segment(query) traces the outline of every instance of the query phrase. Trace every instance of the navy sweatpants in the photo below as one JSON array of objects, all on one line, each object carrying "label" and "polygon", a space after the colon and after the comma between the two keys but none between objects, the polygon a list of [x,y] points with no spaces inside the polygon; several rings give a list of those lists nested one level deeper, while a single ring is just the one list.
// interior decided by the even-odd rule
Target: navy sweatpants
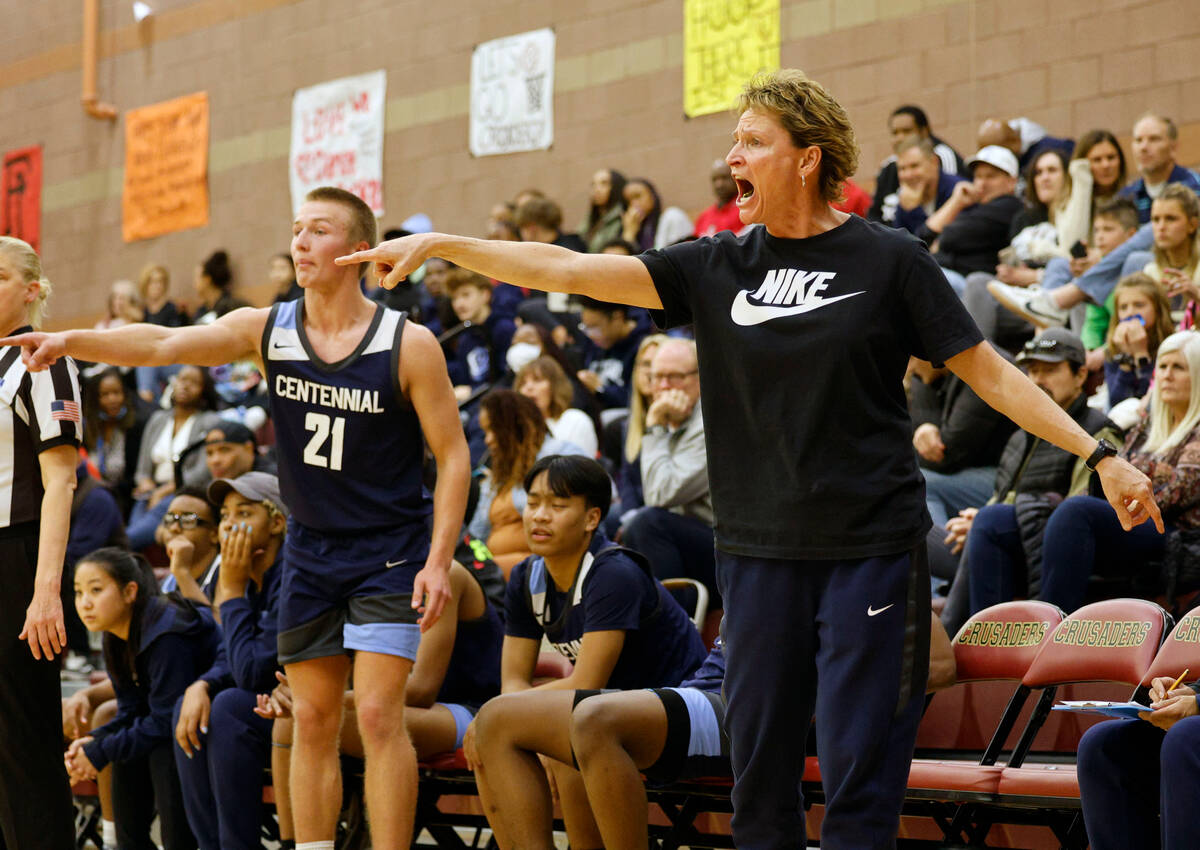
[{"label": "navy sweatpants", "polygon": [[[247,690],[232,688],[221,691],[213,700],[206,735],[201,735],[201,747],[190,760],[177,744],[174,749],[187,818],[201,850],[259,850],[261,843],[263,770],[269,766],[272,722],[255,714],[256,694]],[[181,701],[176,706],[174,722],[178,724]]]},{"label": "navy sweatpants", "polygon": [[1141,719],[1104,721],[1088,730],[1079,743],[1077,772],[1085,822],[1092,850],[1150,850],[1161,846],[1165,850],[1182,850],[1197,847],[1196,814],[1200,809],[1200,715],[1182,719],[1166,732]]},{"label": "navy sweatpants", "polygon": [[718,580],[725,600],[726,718],[734,775],[732,832],[736,845],[744,850],[779,850],[805,847],[805,822],[800,789],[810,718],[815,714],[817,742],[826,802],[820,845],[827,850],[893,848],[928,677],[930,589],[924,542],[911,552],[851,561],[804,561],[754,558],[718,552]]}]

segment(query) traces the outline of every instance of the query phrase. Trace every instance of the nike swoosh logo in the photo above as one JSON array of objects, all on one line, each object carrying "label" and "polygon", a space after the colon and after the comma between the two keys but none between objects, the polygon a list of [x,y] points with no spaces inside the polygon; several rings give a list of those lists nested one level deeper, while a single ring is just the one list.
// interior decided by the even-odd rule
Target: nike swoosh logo
[{"label": "nike swoosh logo", "polygon": [[830,297],[790,306],[761,305],[749,303],[747,290],[741,290],[735,298],[731,307],[731,317],[735,324],[742,326],[754,326],[774,319],[806,313],[841,300],[864,293],[861,291],[838,296]]},{"label": "nike swoosh logo", "polygon": [[403,559],[396,561],[388,561],[384,564],[386,568],[390,568],[401,565],[407,563],[408,559]]},{"label": "nike swoosh logo", "polygon": [[893,603],[878,609],[868,606],[867,616],[873,617],[893,607],[895,603]]}]

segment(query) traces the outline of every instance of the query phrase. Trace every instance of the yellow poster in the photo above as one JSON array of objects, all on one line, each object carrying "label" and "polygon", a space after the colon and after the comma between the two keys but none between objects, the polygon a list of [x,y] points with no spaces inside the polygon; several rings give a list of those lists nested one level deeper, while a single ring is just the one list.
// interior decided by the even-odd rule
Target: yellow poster
[{"label": "yellow poster", "polygon": [[122,231],[124,241],[129,242],[189,228],[206,226],[209,221],[209,200],[207,182],[207,160],[209,129],[209,108],[207,92],[194,94],[126,112],[125,161],[122,207],[123,214]]},{"label": "yellow poster", "polygon": [[756,72],[776,70],[780,67],[780,0],[684,0],[684,110],[688,118],[730,109],[742,87]]}]

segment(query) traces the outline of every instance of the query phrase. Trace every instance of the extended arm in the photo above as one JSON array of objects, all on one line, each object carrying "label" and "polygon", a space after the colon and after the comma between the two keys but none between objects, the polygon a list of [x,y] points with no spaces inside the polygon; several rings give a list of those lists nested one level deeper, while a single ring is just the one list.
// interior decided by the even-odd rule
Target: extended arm
[{"label": "extended arm", "polygon": [[635,258],[617,255],[583,254],[549,244],[484,240],[429,232],[387,241],[372,249],[337,259],[343,265],[372,261],[383,286],[391,289],[430,257],[438,257],[492,278],[505,281],[513,285],[547,291],[581,294],[606,301],[656,309],[663,306],[644,263]]},{"label": "extended arm", "polygon": [[0,345],[21,345],[23,359],[29,371],[40,371],[67,355],[83,360],[125,366],[187,364],[202,366],[215,366],[246,358],[260,359],[257,348],[269,311],[265,309],[241,308],[208,325],[170,328],[149,324],[134,324],[111,330],[70,330],[57,333],[32,333],[0,339]]},{"label": "extended arm", "polygon": [[[1000,357],[987,342],[982,342],[946,361],[948,367],[971,386],[988,404],[1008,416],[1020,427],[1079,457],[1087,458],[1096,448],[1097,440],[1088,434],[1042,391],[1029,381],[1017,368]],[[1160,511],[1154,499],[1149,479],[1125,461],[1117,457],[1108,457],[1096,465],[1105,494],[1126,531],[1151,518],[1160,532],[1164,529]]]}]

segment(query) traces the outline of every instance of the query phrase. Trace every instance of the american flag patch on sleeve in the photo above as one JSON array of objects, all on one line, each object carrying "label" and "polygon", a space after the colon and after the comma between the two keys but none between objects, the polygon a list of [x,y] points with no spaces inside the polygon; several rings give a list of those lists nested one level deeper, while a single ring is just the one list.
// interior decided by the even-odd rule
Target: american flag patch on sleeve
[{"label": "american flag patch on sleeve", "polygon": [[52,419],[77,423],[81,422],[81,417],[79,404],[72,400],[55,400],[51,402],[50,408]]}]

